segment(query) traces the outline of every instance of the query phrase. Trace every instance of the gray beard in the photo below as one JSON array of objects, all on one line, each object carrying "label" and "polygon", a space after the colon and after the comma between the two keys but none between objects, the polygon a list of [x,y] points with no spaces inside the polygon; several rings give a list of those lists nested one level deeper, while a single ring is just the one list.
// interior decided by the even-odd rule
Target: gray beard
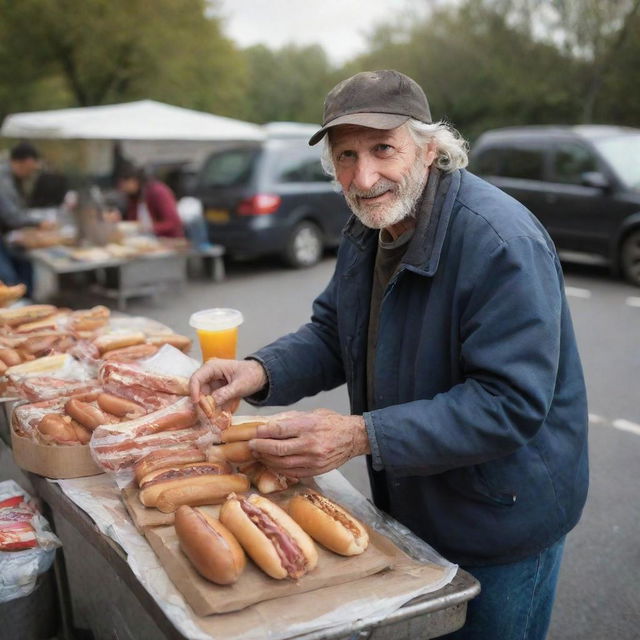
[{"label": "gray beard", "polygon": [[[421,196],[427,181],[428,175],[427,167],[424,163],[422,154],[419,152],[410,170],[399,183],[382,178],[368,190],[362,191],[352,187],[345,194],[346,201],[351,210],[366,227],[380,229],[389,227],[408,217],[416,217],[416,205]],[[396,197],[391,203],[368,205],[364,204],[359,198],[376,196],[390,190]]]}]

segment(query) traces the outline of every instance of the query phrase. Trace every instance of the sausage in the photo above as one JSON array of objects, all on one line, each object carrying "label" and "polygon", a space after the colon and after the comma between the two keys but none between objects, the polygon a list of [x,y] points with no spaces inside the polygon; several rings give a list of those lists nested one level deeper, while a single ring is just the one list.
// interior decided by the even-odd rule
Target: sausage
[{"label": "sausage", "polygon": [[37,429],[41,435],[43,440],[48,443],[53,442],[57,444],[79,444],[78,435],[71,422],[70,417],[59,414],[46,414],[37,425]]},{"label": "sausage", "polygon": [[14,349],[9,348],[0,349],[0,359],[9,367],[19,364],[23,361],[22,360],[18,352]]},{"label": "sausage", "polygon": [[85,427],[92,431],[98,426],[109,422],[107,416],[98,408],[89,403],[78,400],[74,398],[70,398],[65,404],[65,412],[72,418]]},{"label": "sausage", "polygon": [[97,398],[97,403],[100,408],[106,412],[121,418],[125,417],[130,419],[142,416],[146,413],[145,409],[140,405],[130,400],[108,393],[100,393]]}]

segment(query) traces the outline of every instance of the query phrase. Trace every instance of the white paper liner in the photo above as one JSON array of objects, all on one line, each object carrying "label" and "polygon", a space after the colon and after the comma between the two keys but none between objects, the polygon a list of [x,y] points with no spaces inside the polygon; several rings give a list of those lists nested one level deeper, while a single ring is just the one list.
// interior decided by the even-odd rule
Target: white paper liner
[{"label": "white paper liner", "polygon": [[[224,640],[250,640],[257,639],[282,640],[301,634],[351,624],[356,618],[372,625],[385,618],[407,602],[419,596],[436,591],[450,582],[456,574],[457,566],[447,561],[403,526],[381,513],[338,472],[334,470],[315,479],[324,493],[337,499],[368,524],[387,537],[416,560],[431,563],[444,568],[443,579],[412,591],[387,598],[351,600],[329,614],[304,624],[282,628],[277,626],[277,621],[268,621],[250,633],[232,637],[226,634]],[[64,493],[93,519],[102,533],[110,537],[120,545],[127,555],[128,562],[133,572],[174,625],[185,637],[195,640],[223,640],[205,633],[197,625],[188,606],[161,566],[157,557],[141,534],[137,532],[121,501],[117,487],[107,475],[57,481]]]}]

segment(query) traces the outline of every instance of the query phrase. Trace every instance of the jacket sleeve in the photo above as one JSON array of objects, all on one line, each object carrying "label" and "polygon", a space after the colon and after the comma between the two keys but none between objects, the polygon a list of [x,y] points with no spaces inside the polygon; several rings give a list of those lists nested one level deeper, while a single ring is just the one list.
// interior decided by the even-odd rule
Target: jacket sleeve
[{"label": "jacket sleeve", "polygon": [[145,198],[148,210],[153,222],[153,229],[156,236],[175,237],[180,237],[184,235],[183,230],[182,223],[179,216],[175,199],[170,189],[165,185],[159,182],[153,182],[148,187],[145,193]]},{"label": "jacket sleeve", "polygon": [[273,405],[287,405],[295,402],[304,397],[315,395],[321,391],[333,389],[346,381],[340,350],[336,316],[336,277],[335,273],[326,289],[314,300],[311,321],[293,333],[284,336],[248,357],[257,360],[263,364],[267,373],[268,385],[266,392],[245,399],[256,406]]},{"label": "jacket sleeve", "polygon": [[459,312],[460,362],[462,381],[447,391],[427,400],[418,400],[377,410],[364,414],[368,430],[374,430],[380,453],[373,461],[375,468],[393,469],[396,475],[430,475],[458,467],[481,463],[510,454],[532,438],[544,422],[553,398],[560,353],[561,322],[564,299],[562,275],[555,256],[542,240],[523,236],[498,245],[476,272],[474,282]]}]

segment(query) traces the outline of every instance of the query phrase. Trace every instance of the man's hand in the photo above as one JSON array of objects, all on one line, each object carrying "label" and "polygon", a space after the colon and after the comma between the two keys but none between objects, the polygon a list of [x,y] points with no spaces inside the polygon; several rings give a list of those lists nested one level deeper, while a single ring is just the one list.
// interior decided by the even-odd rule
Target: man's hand
[{"label": "man's hand", "polygon": [[313,412],[288,412],[272,416],[268,423],[258,427],[257,438],[250,441],[250,445],[258,459],[267,466],[288,476],[298,478],[314,476],[331,470],[340,466],[353,457],[370,452],[366,429],[363,417],[353,415],[345,416],[326,409],[320,409]]},{"label": "man's hand", "polygon": [[217,406],[229,410],[235,410],[241,398],[251,395],[261,390],[267,384],[267,378],[265,370],[257,360],[231,360],[214,358],[208,361],[193,374],[190,380],[190,394],[194,403],[198,402],[201,395],[212,395]]}]

